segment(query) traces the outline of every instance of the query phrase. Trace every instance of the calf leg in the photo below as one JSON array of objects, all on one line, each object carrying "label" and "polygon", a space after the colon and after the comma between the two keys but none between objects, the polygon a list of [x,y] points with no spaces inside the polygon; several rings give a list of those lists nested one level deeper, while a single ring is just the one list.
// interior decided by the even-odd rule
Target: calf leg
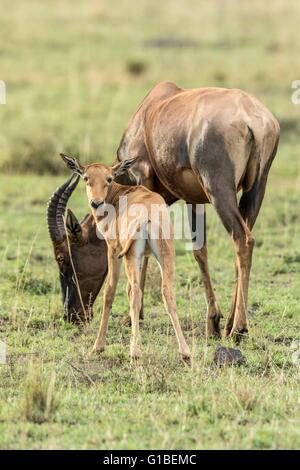
[{"label": "calf leg", "polygon": [[149,258],[148,256],[144,256],[143,262],[142,265],[140,281],[140,286],[142,293],[142,298],[141,309],[139,315],[139,317],[140,319],[144,319],[144,309],[143,311],[144,305],[144,293],[146,278],[148,263]]},{"label": "calf leg", "polygon": [[103,308],[101,320],[99,329],[97,337],[91,352],[92,353],[103,351],[105,349],[106,339],[108,327],[108,322],[109,316],[114,299],[120,271],[121,260],[115,257],[108,251],[108,274],[103,297]]},{"label": "calf leg", "polygon": [[134,361],[140,357],[140,345],[139,322],[139,317],[142,304],[142,291],[140,287],[141,279],[141,263],[145,244],[145,240],[141,239],[134,242],[130,250],[125,254],[125,266],[128,282],[128,293],[130,305],[130,315],[132,330],[130,349],[130,356]]},{"label": "calf leg", "polygon": [[[140,288],[142,292],[141,308],[140,311],[139,316],[140,320],[144,320],[144,313],[143,309],[144,301],[144,293],[146,277],[148,264],[148,256],[144,256],[144,258],[142,264],[141,272],[140,277]],[[131,318],[130,316],[131,315],[127,316],[123,319],[122,324],[127,326],[131,326]],[[129,282],[127,282],[127,296],[130,303],[130,291],[131,287]]]},{"label": "calf leg", "polygon": [[176,308],[176,302],[173,287],[174,283],[175,263],[175,252],[173,242],[170,243],[170,240],[149,240],[151,248],[156,257],[161,269],[162,281],[162,295],[165,308],[169,316],[174,329],[178,344],[181,357],[184,362],[190,364],[191,356],[189,348],[185,340],[179,321]]},{"label": "calf leg", "polygon": [[190,363],[191,356],[189,348],[185,340],[179,321],[176,309],[176,303],[174,293],[172,287],[171,288],[172,277],[170,277],[170,270],[165,270],[162,274],[162,294],[164,302],[165,308],[170,317],[176,336],[178,344],[181,357],[184,362]]}]

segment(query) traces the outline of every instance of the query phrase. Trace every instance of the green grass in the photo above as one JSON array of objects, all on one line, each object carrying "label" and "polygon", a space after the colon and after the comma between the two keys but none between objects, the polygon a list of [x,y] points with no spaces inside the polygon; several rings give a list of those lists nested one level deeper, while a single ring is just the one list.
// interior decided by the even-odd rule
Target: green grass
[{"label": "green grass", "polygon": [[[291,82],[297,78],[298,48],[298,2],[277,0],[270,6],[261,2],[139,1],[120,0],[117,7],[110,2],[2,1],[0,21],[0,43],[1,79],[7,83],[7,104],[0,107],[0,338],[8,344],[8,362],[0,367],[0,448],[120,448],[124,449],[147,448],[252,448],[300,448],[299,382],[300,366],[294,360],[293,340],[300,339],[300,262],[299,229],[300,174],[298,132],[299,107],[291,104]],[[63,322],[58,275],[45,225],[45,211],[47,198],[64,177],[32,174],[64,171],[56,153],[61,150],[80,154],[85,161],[101,158],[112,162],[123,130],[139,101],[154,83],[168,78],[185,87],[214,85],[239,87],[254,92],[280,118],[283,132],[278,154],[271,171],[266,197],[254,231],[256,241],[249,297],[250,338],[240,346],[248,362],[240,368],[216,369],[212,362],[216,342],[205,340],[204,327],[206,306],[203,286],[199,285],[197,267],[192,255],[178,241],[176,289],[179,315],[194,356],[194,366],[190,370],[179,363],[175,338],[161,303],[155,263],[151,264],[145,301],[145,318],[141,330],[143,355],[138,366],[132,366],[128,357],[130,330],[119,323],[128,310],[123,272],[110,321],[107,350],[100,358],[88,360],[86,355],[95,340],[101,308],[101,297],[96,301],[93,323],[81,330]],[[208,244],[212,277],[219,302],[225,315],[229,308],[234,277],[232,244],[211,206],[208,210]],[[83,188],[81,184],[69,204],[78,216],[83,216],[87,210]],[[154,46],[159,38],[169,39],[159,48]],[[179,47],[178,38],[189,42]]]},{"label": "green grass", "polygon": [[247,2],[232,1],[228,2],[190,0],[186,1],[132,0],[104,1],[39,0],[2,0],[0,20],[0,80],[5,80],[7,87],[7,104],[0,107],[0,168],[13,172],[21,171],[57,174],[63,170],[63,165],[57,162],[57,153],[61,151],[79,153],[85,161],[99,157],[109,162],[113,159],[124,128],[138,103],[155,83],[162,80],[172,80],[184,87],[215,86],[239,87],[256,94],[280,119],[287,134],[299,130],[299,108],[291,103],[291,83],[299,77],[297,68],[299,47],[298,20],[300,9],[298,0],[273,0],[271,10],[269,5],[258,0]]},{"label": "green grass", "polygon": [[[292,341],[299,338],[300,264],[299,238],[300,220],[298,205],[300,193],[296,178],[281,179],[281,151],[271,176],[268,193],[255,230],[256,245],[249,298],[251,337],[240,346],[248,362],[239,369],[217,370],[212,363],[215,341],[207,343],[204,336],[205,302],[203,287],[198,285],[198,271],[191,253],[185,251],[183,243],[177,242],[177,273],[176,288],[180,318],[194,356],[194,367],[190,370],[179,363],[175,338],[161,303],[155,262],[151,264],[145,304],[145,318],[142,329],[143,356],[138,366],[131,366],[128,354],[130,330],[119,323],[128,308],[125,292],[125,274],[121,279],[110,322],[107,350],[99,359],[87,360],[86,355],[95,340],[101,306],[101,298],[97,301],[93,323],[80,331],[76,327],[64,324],[61,319],[62,311],[57,272],[45,226],[45,200],[62,178],[30,176],[1,177],[1,240],[0,285],[1,307],[0,339],[8,343],[8,364],[0,366],[0,448],[278,448],[298,448],[300,443],[299,388],[299,366],[293,362]],[[228,311],[233,281],[233,253],[230,240],[213,210],[208,208],[208,236],[212,276],[224,314]],[[53,394],[56,406],[41,425],[28,417],[45,413],[43,406],[30,413],[26,413],[26,398],[28,394],[28,376],[33,366],[37,369],[37,378],[56,376]],[[82,186],[72,200],[71,206],[80,216],[85,214],[85,199]],[[299,170],[295,162],[294,175]]]}]

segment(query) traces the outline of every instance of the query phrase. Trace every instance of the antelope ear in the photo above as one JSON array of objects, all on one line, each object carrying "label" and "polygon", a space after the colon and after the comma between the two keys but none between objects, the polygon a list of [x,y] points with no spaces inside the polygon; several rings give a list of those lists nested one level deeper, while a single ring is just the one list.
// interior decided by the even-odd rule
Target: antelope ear
[{"label": "antelope ear", "polygon": [[81,176],[82,176],[84,172],[84,168],[75,157],[69,156],[62,153],[60,153],[60,155],[63,160],[66,164],[69,169],[75,173]]},{"label": "antelope ear", "polygon": [[128,159],[123,161],[112,167],[113,173],[113,178],[116,178],[122,175],[128,171],[131,166],[135,163],[137,159],[135,158],[131,158],[133,159]]},{"label": "antelope ear", "polygon": [[67,231],[70,238],[75,241],[80,242],[81,242],[83,238],[82,235],[82,230],[81,225],[76,217],[73,212],[69,209],[67,210],[66,225]]}]

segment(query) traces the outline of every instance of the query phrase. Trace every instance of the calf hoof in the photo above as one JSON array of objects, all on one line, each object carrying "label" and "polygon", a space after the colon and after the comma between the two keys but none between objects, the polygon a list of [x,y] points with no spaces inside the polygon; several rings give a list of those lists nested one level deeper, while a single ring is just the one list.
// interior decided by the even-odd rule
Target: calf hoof
[{"label": "calf hoof", "polygon": [[141,355],[140,348],[137,346],[131,346],[130,350],[130,354],[131,362],[137,362],[139,359]]},{"label": "calf hoof", "polygon": [[140,357],[140,353],[138,353],[132,354],[131,352],[130,356],[130,360],[131,364],[138,364]]},{"label": "calf hoof", "polygon": [[105,350],[105,346],[97,347],[94,346],[92,349],[87,355],[88,358],[101,353]]},{"label": "calf hoof", "polygon": [[181,361],[186,365],[190,367],[192,366],[192,359],[190,354],[182,354],[181,352],[180,357]]}]

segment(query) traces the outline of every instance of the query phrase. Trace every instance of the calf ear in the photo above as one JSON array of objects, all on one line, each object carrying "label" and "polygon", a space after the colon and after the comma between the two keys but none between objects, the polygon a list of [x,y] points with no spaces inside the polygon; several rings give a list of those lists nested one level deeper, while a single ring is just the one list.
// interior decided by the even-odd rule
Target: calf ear
[{"label": "calf ear", "polygon": [[73,212],[69,209],[67,211],[66,223],[66,227],[68,232],[69,237],[74,241],[81,242],[83,238],[81,225],[76,217]]},{"label": "calf ear", "polygon": [[135,158],[131,158],[133,159],[128,159],[123,161],[120,163],[119,163],[112,168],[113,172],[113,177],[116,178],[122,175],[128,171],[131,166],[135,163],[137,159]]},{"label": "calf ear", "polygon": [[69,156],[62,153],[60,153],[60,155],[63,160],[66,164],[69,169],[75,173],[81,176],[82,176],[84,172],[84,168],[75,157]]}]

